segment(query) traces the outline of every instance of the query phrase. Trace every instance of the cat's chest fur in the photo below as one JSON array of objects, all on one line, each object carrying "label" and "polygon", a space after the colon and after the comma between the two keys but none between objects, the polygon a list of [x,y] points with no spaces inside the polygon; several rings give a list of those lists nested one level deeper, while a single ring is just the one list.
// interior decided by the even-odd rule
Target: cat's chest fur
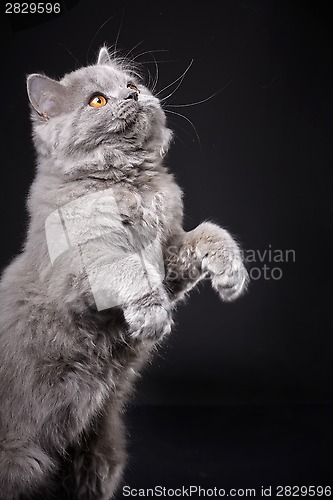
[{"label": "cat's chest fur", "polygon": [[57,209],[47,215],[45,226],[49,258],[46,275],[48,280],[56,281],[64,291],[64,296],[72,297],[70,291],[74,287],[69,282],[69,276],[73,276],[75,289],[79,295],[92,292],[97,310],[103,310],[123,303],[128,295],[127,276],[131,268],[131,294],[137,298],[161,285],[164,276],[163,255],[163,246],[171,231],[181,223],[182,206],[181,201],[181,192],[170,175],[158,176],[153,181],[142,183],[138,186],[133,183],[89,182],[77,184],[73,190],[57,190]]},{"label": "cat's chest fur", "polygon": [[164,235],[169,232],[173,225],[177,222],[181,222],[182,212],[182,193],[170,174],[156,176],[148,182],[132,183],[117,183],[107,182],[95,183],[83,191],[78,190],[72,195],[71,201],[58,208],[66,219],[71,218],[75,224],[76,228],[81,227],[87,230],[87,237],[97,237],[101,235],[111,235],[113,231],[117,231],[121,228],[129,228],[141,234],[152,230],[162,240]]}]

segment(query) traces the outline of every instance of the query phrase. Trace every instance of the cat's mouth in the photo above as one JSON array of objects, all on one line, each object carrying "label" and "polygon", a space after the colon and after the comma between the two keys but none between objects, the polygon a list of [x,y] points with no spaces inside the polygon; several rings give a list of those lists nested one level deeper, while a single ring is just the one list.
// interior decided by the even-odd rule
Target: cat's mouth
[{"label": "cat's mouth", "polygon": [[126,129],[135,123],[138,118],[140,108],[137,102],[131,101],[132,102],[126,101],[121,104],[118,110],[117,116],[116,117],[116,121],[119,123],[121,131]]}]

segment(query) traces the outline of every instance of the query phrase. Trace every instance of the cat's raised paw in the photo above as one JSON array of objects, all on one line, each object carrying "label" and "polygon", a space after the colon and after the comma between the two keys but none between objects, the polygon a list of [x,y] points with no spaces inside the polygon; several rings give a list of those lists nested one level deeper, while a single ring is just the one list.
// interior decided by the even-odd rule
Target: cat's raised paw
[{"label": "cat's raised paw", "polygon": [[246,290],[249,280],[248,273],[243,263],[242,259],[239,255],[235,255],[220,274],[214,274],[212,277],[212,284],[219,294],[223,301],[231,301],[237,298]]}]

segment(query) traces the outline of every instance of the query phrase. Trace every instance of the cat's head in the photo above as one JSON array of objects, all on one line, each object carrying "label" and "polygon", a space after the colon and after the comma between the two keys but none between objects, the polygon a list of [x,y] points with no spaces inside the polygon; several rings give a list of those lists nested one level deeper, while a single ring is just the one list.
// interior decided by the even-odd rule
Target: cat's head
[{"label": "cat's head", "polygon": [[153,150],[162,155],[167,151],[172,132],[166,127],[166,119],[158,98],[152,94],[131,69],[130,65],[113,58],[104,46],[99,51],[97,64],[81,68],[64,76],[61,80],[57,81],[40,74],[28,75],[27,88],[32,111],[32,117],[35,143],[38,151],[41,155],[49,156],[75,158],[107,147],[125,151]]}]

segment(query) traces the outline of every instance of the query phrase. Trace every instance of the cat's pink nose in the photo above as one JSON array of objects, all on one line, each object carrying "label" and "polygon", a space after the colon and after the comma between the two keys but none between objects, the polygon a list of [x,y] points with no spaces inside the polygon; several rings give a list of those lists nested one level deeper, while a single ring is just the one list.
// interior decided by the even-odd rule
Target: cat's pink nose
[{"label": "cat's pink nose", "polygon": [[126,99],[132,99],[136,101],[138,100],[138,92],[131,90],[125,98]]}]

